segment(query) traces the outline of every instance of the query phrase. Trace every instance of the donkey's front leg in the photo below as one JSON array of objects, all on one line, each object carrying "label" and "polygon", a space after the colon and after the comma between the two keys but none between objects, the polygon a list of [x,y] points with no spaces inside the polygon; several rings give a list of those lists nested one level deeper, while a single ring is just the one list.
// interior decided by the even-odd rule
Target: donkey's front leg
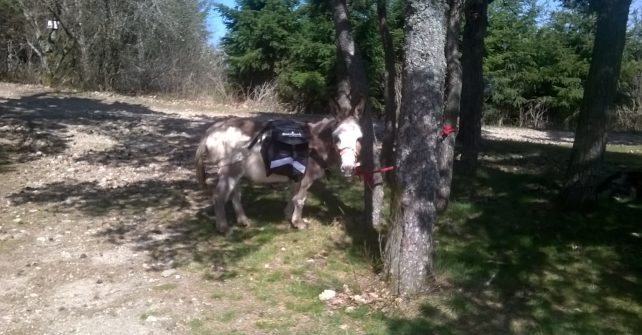
[{"label": "donkey's front leg", "polygon": [[[292,199],[288,202],[288,203],[284,211],[285,217],[287,221],[291,221],[293,214],[294,209],[294,205]],[[300,189],[301,181],[294,183],[291,184],[291,191],[290,193],[293,198],[295,196]]]},{"label": "donkey's front leg", "polygon": [[249,219],[246,215],[242,206],[241,197],[240,182],[232,192],[232,202],[234,209],[236,213],[237,219],[238,224],[246,227],[251,225],[251,221]]},{"label": "donkey's front leg", "polygon": [[288,207],[292,207],[292,215],[290,221],[292,227],[298,229],[303,229],[307,227],[306,223],[301,219],[302,215],[302,210],[304,205],[307,198],[307,193],[314,180],[307,173],[300,182],[297,188],[295,185],[296,191]]}]

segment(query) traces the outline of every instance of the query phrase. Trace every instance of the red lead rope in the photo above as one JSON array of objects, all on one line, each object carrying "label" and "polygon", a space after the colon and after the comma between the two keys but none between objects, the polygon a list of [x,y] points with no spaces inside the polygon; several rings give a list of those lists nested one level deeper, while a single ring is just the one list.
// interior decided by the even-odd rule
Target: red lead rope
[{"label": "red lead rope", "polygon": [[[374,182],[373,178],[375,173],[383,173],[395,170],[395,166],[390,166],[384,167],[371,171],[364,171],[361,166],[357,166],[354,171],[354,175],[360,177],[360,179],[363,178],[365,184],[371,187],[373,186]],[[456,127],[451,125],[445,124],[442,128],[442,138],[445,138],[451,134],[457,131]]]},{"label": "red lead rope", "polygon": [[355,169],[354,175],[360,177],[360,180],[363,176],[364,183],[370,187],[372,187],[374,183],[374,174],[377,173],[383,173],[391,171],[395,169],[395,167],[394,166],[390,166],[384,167],[371,171],[365,171],[360,167],[362,166],[357,166]]}]

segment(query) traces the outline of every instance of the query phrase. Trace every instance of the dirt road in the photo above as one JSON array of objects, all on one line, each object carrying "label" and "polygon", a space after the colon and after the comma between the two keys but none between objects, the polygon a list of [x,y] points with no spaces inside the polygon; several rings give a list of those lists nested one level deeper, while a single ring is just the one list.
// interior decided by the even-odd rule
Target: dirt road
[{"label": "dirt road", "polygon": [[177,265],[190,262],[190,251],[198,241],[184,223],[198,214],[198,210],[207,206],[207,200],[193,182],[192,161],[195,145],[206,126],[214,117],[198,116],[201,111],[170,106],[151,107],[146,100],[97,94],[58,93],[38,87],[0,84],[0,258],[0,334],[173,334],[186,332],[188,321],[205,309],[215,308],[194,274],[176,269]]}]

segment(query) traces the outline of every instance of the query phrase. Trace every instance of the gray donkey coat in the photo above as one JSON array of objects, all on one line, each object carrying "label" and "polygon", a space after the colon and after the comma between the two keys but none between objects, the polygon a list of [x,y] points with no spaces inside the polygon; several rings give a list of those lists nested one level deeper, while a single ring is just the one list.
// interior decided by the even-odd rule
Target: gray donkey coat
[{"label": "gray donkey coat", "polygon": [[[196,151],[196,164],[197,178],[200,184],[206,187],[206,160],[212,165],[217,176],[216,186],[213,192],[213,201],[215,205],[217,231],[226,234],[230,232],[225,213],[225,205],[230,197],[240,225],[248,226],[250,222],[242,207],[240,184],[241,178],[245,178],[255,183],[282,183],[290,181],[289,177],[273,174],[268,177],[260,150],[261,132],[268,122],[249,118],[229,118],[215,123],[207,130]],[[314,181],[324,176],[326,168],[339,167],[346,177],[351,176],[357,164],[357,159],[360,148],[359,141],[362,135],[358,120],[358,113],[363,107],[363,103],[359,103],[353,110],[339,115],[344,117],[325,118],[317,122],[304,124],[309,147],[307,167],[303,176],[293,187],[293,195],[285,209],[286,217],[294,228],[306,228],[302,218],[302,210],[307,196],[307,192]],[[249,146],[258,135],[258,144]]]}]

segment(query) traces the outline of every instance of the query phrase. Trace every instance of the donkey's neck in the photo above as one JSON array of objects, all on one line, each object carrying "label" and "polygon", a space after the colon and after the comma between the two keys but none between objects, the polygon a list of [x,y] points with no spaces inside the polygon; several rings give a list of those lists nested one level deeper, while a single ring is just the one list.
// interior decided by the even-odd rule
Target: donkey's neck
[{"label": "donkey's neck", "polygon": [[324,169],[327,169],[338,165],[340,161],[339,153],[337,151],[333,142],[333,137],[332,133],[338,121],[335,118],[327,117],[317,122],[311,123],[309,125],[310,134],[309,143],[311,158]]}]

